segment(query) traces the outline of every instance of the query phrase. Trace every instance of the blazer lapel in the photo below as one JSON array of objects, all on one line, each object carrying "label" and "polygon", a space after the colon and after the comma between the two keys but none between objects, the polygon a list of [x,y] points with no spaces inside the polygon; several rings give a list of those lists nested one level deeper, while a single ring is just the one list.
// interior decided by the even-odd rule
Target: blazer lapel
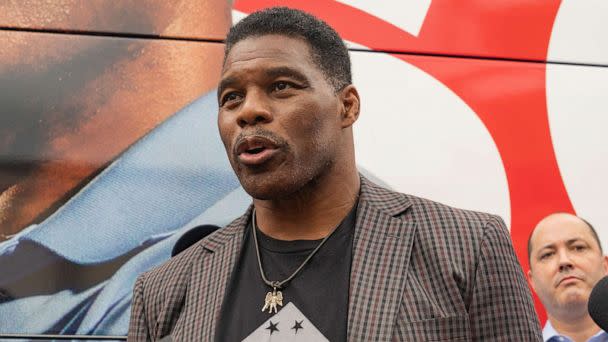
[{"label": "blazer lapel", "polygon": [[229,225],[206,238],[199,244],[200,254],[194,261],[192,265],[190,284],[186,295],[185,308],[181,322],[201,322],[197,325],[183,326],[177,326],[173,335],[174,340],[183,341],[209,341],[213,339],[216,326],[221,314],[221,308],[228,283],[235,264],[239,256],[243,239],[243,234],[251,212],[251,206],[246,214],[234,221]]},{"label": "blazer lapel", "polygon": [[406,219],[395,217],[408,209],[412,205],[405,195],[392,192],[376,186],[362,177],[361,188],[355,231],[350,281],[348,321],[348,341],[382,341],[391,339],[402,299],[403,288],[405,284],[410,256],[416,229],[415,223]]}]

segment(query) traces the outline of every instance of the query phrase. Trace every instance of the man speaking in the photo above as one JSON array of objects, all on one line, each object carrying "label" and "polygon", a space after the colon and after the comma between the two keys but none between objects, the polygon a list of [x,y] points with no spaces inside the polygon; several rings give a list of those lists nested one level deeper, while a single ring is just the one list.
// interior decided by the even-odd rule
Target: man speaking
[{"label": "man speaking", "polygon": [[[252,14],[233,27],[228,34],[221,80],[218,90],[220,134],[231,164],[244,189],[254,200],[247,213],[156,269],[141,275],[135,284],[129,335],[129,340],[155,340],[169,336],[175,341],[263,341],[292,339],[306,341],[469,340],[526,341],[542,339],[528,288],[503,222],[495,216],[456,209],[379,187],[360,175],[356,169],[352,126],[359,116],[360,98],[352,83],[348,52],[341,38],[327,24],[303,12],[284,8],[274,8]],[[387,156],[399,160],[406,156]]]}]

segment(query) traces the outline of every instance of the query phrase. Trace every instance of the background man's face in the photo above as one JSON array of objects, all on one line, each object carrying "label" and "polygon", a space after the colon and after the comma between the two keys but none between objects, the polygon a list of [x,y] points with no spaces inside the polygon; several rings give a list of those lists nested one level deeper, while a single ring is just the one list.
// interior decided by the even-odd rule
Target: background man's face
[{"label": "background man's face", "polygon": [[254,198],[267,199],[285,196],[293,193],[330,168],[336,157],[341,127],[338,96],[311,58],[309,46],[303,40],[276,35],[267,35],[262,37],[248,38],[235,44],[226,59],[218,92],[219,105],[218,126],[232,166],[245,190]]},{"label": "background man's face", "polygon": [[601,254],[599,247],[588,226],[581,220],[575,216],[567,214],[555,214],[541,221],[533,233],[531,240],[531,251],[529,279],[532,286],[550,315],[554,315],[559,311],[566,313],[579,305],[585,308],[592,288],[600,279],[608,273],[608,259]]}]

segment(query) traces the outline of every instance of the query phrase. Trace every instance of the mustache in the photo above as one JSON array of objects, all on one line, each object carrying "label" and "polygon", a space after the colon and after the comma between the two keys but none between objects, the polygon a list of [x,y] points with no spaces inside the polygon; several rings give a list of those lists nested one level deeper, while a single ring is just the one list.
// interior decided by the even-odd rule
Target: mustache
[{"label": "mustache", "polygon": [[264,138],[270,141],[278,147],[282,147],[287,146],[287,141],[283,138],[276,134],[270,131],[260,128],[256,128],[249,131],[244,131],[240,133],[235,139],[234,143],[232,144],[233,148],[233,152],[236,153],[235,148],[244,140],[251,137],[259,137]]}]

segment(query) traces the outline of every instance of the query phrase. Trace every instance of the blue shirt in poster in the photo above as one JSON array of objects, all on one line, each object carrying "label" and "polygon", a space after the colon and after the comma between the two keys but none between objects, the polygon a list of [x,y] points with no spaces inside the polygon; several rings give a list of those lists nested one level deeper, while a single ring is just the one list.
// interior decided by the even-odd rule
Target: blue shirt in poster
[{"label": "blue shirt in poster", "polygon": [[136,277],[141,273],[167,260],[176,241],[183,233],[198,225],[207,224],[224,225],[243,213],[252,200],[242,189],[229,164],[216,125],[217,105],[214,93],[210,93],[192,103],[160,125],[132,146],[52,215],[42,222],[27,228],[12,238],[0,244],[0,291],[4,292],[0,300],[0,333],[45,333],[123,335],[127,333],[132,288]]}]

